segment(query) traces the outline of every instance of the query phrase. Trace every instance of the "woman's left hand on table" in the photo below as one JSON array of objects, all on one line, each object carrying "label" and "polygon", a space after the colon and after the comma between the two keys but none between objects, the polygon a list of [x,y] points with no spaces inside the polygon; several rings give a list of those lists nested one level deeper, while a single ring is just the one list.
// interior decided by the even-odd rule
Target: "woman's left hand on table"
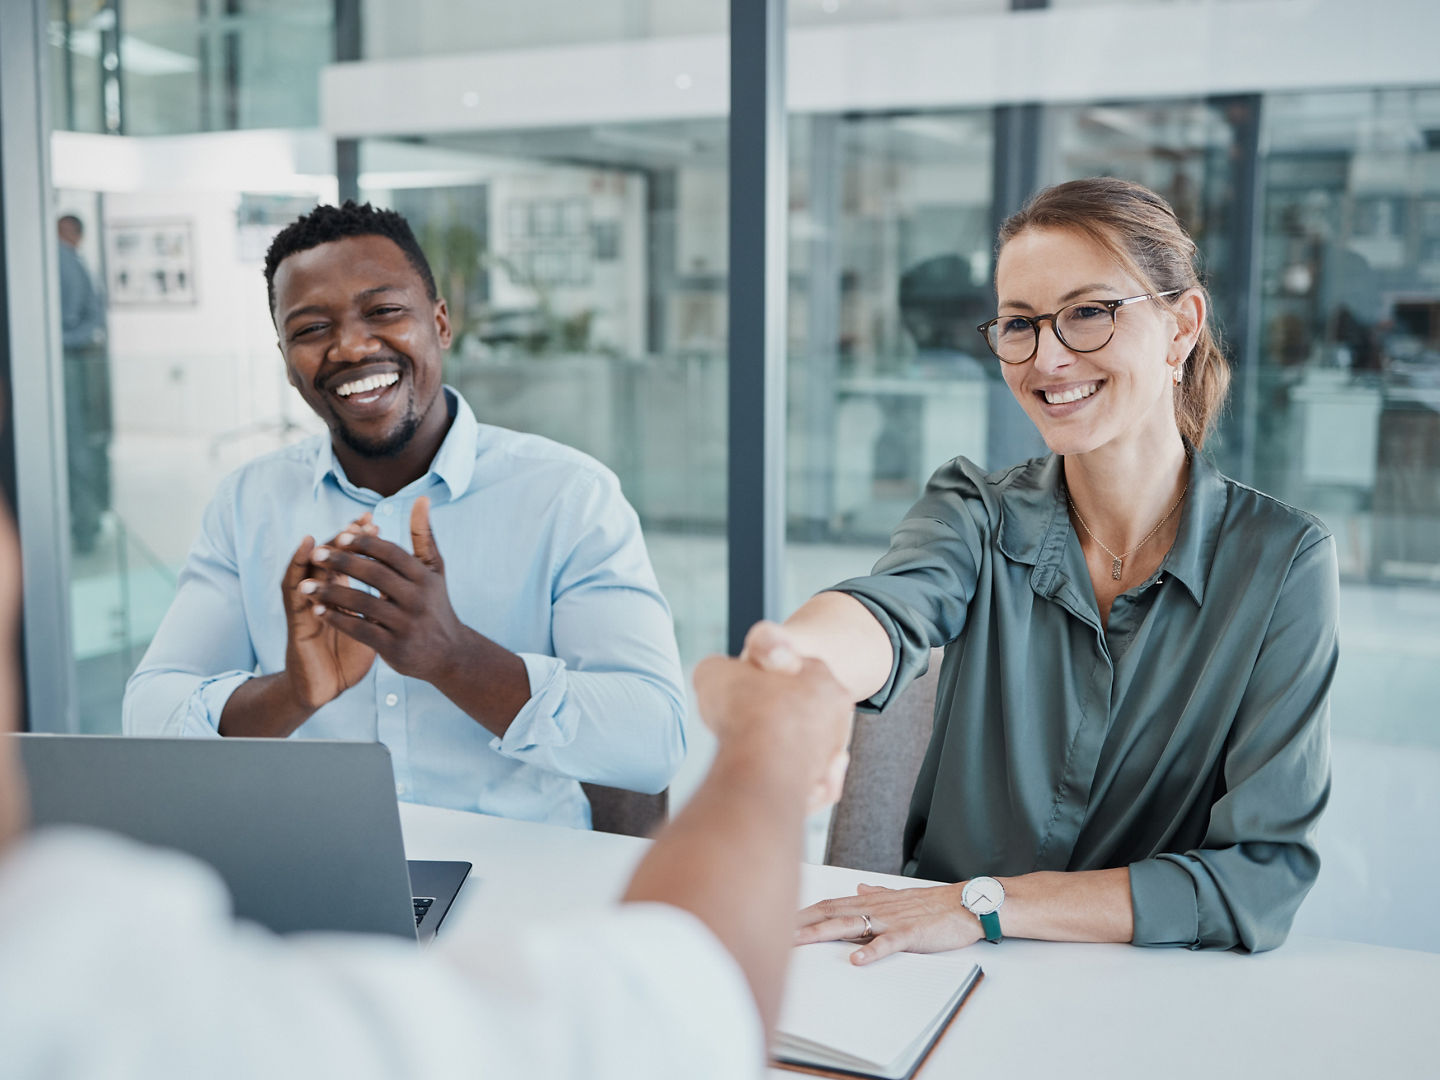
[{"label": "woman's left hand on table", "polygon": [[[953,950],[973,944],[984,936],[978,919],[960,904],[963,884],[897,889],[861,884],[855,896],[824,900],[800,911],[796,945],[833,940],[861,941],[862,947],[851,954],[851,962],[861,966],[900,951],[928,953]],[[866,938],[866,915],[872,937]]]}]

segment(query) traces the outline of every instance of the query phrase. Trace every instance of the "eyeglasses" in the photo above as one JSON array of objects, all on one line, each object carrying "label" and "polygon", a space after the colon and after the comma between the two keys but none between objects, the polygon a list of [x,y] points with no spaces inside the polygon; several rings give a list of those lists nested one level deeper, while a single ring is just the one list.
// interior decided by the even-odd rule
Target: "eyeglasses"
[{"label": "eyeglasses", "polygon": [[977,327],[992,353],[1005,364],[1020,364],[1031,360],[1038,352],[1040,324],[1048,319],[1060,342],[1073,352],[1088,353],[1102,349],[1115,335],[1115,310],[1130,304],[1180,294],[1183,288],[1113,300],[1086,300],[1069,305],[1054,313],[1029,316],[1014,314],[1001,315]]}]

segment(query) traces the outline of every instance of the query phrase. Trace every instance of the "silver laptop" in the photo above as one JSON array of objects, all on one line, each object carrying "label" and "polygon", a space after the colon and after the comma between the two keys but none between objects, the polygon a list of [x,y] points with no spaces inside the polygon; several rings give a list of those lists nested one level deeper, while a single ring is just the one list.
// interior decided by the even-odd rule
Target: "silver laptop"
[{"label": "silver laptop", "polygon": [[186,852],[214,866],[230,889],[237,917],[260,923],[278,933],[319,930],[389,934],[423,941],[432,938],[472,866],[466,862],[405,861],[390,753],[377,742],[262,739],[176,739],[26,734],[2,736],[17,739],[30,791],[32,822],[37,826],[76,824],[112,831],[149,844]]}]

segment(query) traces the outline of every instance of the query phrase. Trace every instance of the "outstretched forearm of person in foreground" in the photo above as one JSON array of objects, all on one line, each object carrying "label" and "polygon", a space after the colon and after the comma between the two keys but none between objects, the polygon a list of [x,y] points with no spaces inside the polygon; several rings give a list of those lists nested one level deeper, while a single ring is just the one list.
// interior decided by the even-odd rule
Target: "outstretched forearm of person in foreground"
[{"label": "outstretched forearm of person in foreground", "polygon": [[698,665],[694,678],[701,714],[716,733],[719,744],[710,772],[700,790],[658,838],[633,878],[624,900],[662,902],[688,911],[703,921],[737,961],[749,983],[767,1034],[778,1017],[785,968],[793,936],[804,818],[835,759],[847,745],[853,704],[823,664],[781,652],[771,658],[771,671],[737,660],[713,657]]}]

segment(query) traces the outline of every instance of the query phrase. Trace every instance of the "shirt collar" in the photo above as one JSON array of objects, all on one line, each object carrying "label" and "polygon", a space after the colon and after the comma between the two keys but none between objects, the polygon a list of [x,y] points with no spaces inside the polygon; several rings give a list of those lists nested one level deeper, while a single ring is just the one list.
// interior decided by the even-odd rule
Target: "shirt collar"
[{"label": "shirt collar", "polygon": [[[1062,458],[1053,454],[992,476],[991,481],[999,487],[1000,519],[997,543],[1010,560],[1036,567],[1036,587],[1049,588],[1058,576],[1071,529],[1063,481]],[[1176,539],[1160,570],[1180,581],[1198,603],[1203,602],[1204,588],[1216,547],[1228,496],[1225,479],[1208,459],[1186,442],[1191,464],[1190,481]]]},{"label": "shirt collar", "polygon": [[989,478],[999,486],[1000,521],[997,541],[1003,553],[1013,561],[1034,566],[1063,550],[1066,526],[1061,458],[1053,455],[1033,460]]},{"label": "shirt collar", "polygon": [[[443,391],[447,407],[452,415],[451,425],[426,474],[409,487],[427,484],[432,477],[445,485],[452,501],[468,489],[473,475],[479,432],[478,422],[465,400],[452,387],[444,386]],[[337,485],[357,498],[369,490],[355,486],[349,479],[335,455],[332,442],[327,438],[316,457],[312,489],[316,493],[327,478],[333,476]]]},{"label": "shirt collar", "polygon": [[1203,602],[1205,586],[1218,542],[1228,500],[1228,487],[1225,479],[1212,462],[1187,442],[1186,446],[1191,462],[1189,490],[1181,510],[1181,518],[1176,539],[1160,569],[1183,583],[1198,604]]}]

